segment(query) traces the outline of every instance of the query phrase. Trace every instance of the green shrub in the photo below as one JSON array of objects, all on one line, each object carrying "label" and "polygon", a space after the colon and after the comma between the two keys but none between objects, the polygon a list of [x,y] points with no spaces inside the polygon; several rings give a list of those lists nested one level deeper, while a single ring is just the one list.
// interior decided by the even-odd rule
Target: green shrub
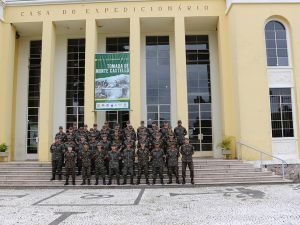
[{"label": "green shrub", "polygon": [[3,142],[0,146],[0,152],[6,152],[8,148],[8,146],[4,143]]}]

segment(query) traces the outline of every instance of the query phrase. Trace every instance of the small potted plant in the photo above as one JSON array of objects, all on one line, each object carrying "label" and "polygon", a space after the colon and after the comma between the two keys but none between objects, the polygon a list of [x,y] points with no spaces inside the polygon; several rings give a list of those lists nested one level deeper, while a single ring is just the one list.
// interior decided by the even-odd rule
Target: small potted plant
[{"label": "small potted plant", "polygon": [[225,158],[227,158],[227,156],[231,155],[231,150],[230,150],[232,139],[231,137],[224,137],[222,141],[218,144],[218,147],[220,147]]},{"label": "small potted plant", "polygon": [[8,150],[7,152],[8,146],[4,143],[3,142],[0,146],[0,157],[7,157],[8,155]]}]

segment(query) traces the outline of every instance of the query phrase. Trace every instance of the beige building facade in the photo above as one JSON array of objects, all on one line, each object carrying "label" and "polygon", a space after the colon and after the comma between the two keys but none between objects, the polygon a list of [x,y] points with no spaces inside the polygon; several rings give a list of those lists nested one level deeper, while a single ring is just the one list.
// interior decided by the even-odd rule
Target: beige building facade
[{"label": "beige building facade", "polygon": [[[222,158],[222,153],[217,144],[226,136],[232,137],[232,156],[236,157],[236,142],[243,142],[241,158],[248,160],[258,160],[260,156],[256,149],[291,162],[298,162],[300,149],[299,144],[300,78],[300,0],[279,1],[273,0],[250,1],[244,0],[146,1],[80,1],[40,0],[33,1],[11,0],[0,3],[0,71],[1,75],[0,90],[0,143],[4,142],[9,145],[9,160],[31,160],[50,161],[49,147],[59,126],[68,127],[74,122],[82,126],[85,122],[90,128],[95,122],[100,126],[107,120],[111,126],[116,123],[124,124],[129,119],[136,130],[142,119],[149,125],[154,121],[160,125],[166,121],[174,128],[181,119],[197,151],[196,156]],[[123,52],[130,51],[130,111],[94,111],[94,58],[96,53]],[[265,160],[272,160],[272,157],[266,157]]]}]

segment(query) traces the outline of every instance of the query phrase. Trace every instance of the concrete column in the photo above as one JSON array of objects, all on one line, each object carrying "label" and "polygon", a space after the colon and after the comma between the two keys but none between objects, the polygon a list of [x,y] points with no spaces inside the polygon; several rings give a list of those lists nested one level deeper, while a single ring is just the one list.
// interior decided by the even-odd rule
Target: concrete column
[{"label": "concrete column", "polygon": [[141,91],[140,87],[141,83],[141,45],[140,22],[140,18],[136,17],[132,17],[131,19],[130,17],[130,109],[131,107],[130,114],[130,120],[134,128],[136,129],[139,125],[141,118]]},{"label": "concrete column", "polygon": [[175,31],[175,62],[176,63],[175,70],[176,75],[177,103],[177,119],[182,121],[184,128],[185,126],[188,130],[188,112],[187,89],[187,79],[186,60],[185,37],[185,26],[184,17],[180,16],[178,16],[174,18]]},{"label": "concrete column", "polygon": [[85,106],[84,111],[84,122],[89,126],[87,127],[92,127],[96,119],[96,114],[94,111],[94,78],[95,70],[94,72],[95,62],[95,55],[97,47],[97,35],[96,22],[94,18],[88,18],[86,21],[86,38],[85,61],[85,93],[84,98],[85,98],[84,102]]},{"label": "concrete column", "polygon": [[56,36],[55,27],[52,21],[43,21],[42,46],[41,72],[40,98],[39,126],[38,160],[41,161],[50,161],[50,155],[49,148],[53,140],[52,129],[53,131],[53,93],[54,63]]},{"label": "concrete column", "polygon": [[0,65],[0,103],[1,107],[0,114],[0,144],[4,142],[9,146],[10,155],[12,158],[14,154],[13,151],[12,134],[13,116],[14,94],[15,90],[14,85],[14,74],[15,52],[15,31],[14,27],[9,24],[5,24],[0,21],[0,60],[1,58]]}]

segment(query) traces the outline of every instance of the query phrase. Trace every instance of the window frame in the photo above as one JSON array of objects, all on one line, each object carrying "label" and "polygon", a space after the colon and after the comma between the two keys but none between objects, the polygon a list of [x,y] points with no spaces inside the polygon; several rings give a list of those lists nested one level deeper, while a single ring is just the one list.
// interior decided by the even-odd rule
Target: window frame
[{"label": "window frame", "polygon": [[[266,65],[268,69],[292,69],[293,65],[291,47],[290,30],[288,24],[280,19],[272,17],[265,21],[265,23],[263,29],[264,37],[265,53]],[[284,27],[286,32],[287,51],[288,65],[286,66],[268,66],[267,60],[268,58],[266,40],[266,34],[265,34],[267,23],[274,21],[281,23]]]}]

